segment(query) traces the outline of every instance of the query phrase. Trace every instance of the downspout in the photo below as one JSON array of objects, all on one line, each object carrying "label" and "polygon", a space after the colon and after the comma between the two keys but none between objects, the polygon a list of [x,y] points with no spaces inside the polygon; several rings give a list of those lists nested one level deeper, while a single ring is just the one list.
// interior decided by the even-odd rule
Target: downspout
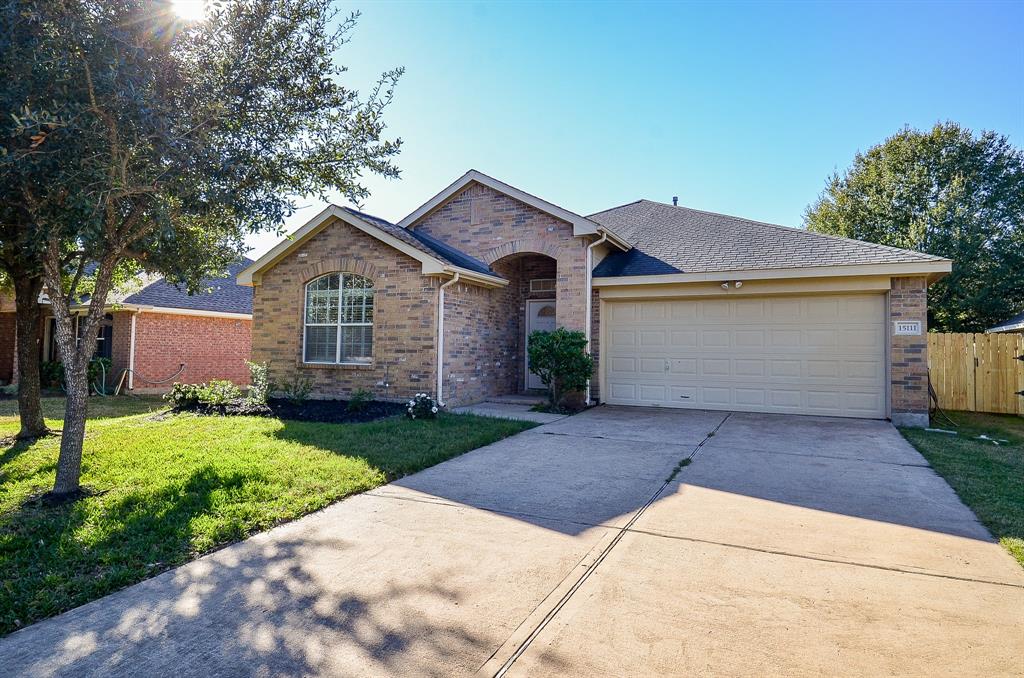
[{"label": "downspout", "polygon": [[[593,249],[597,246],[607,241],[608,237],[607,232],[603,232],[600,239],[587,246],[586,265],[586,276],[585,323],[587,346],[588,352],[591,344],[592,318],[592,280],[593,258]],[[588,406],[591,400],[591,390],[590,381],[588,378],[585,396],[585,401]]]},{"label": "downspout", "polygon": [[136,329],[136,320],[138,311],[131,313],[130,332],[128,386],[129,391],[133,390],[133,384],[135,357]]},{"label": "downspout", "polygon": [[438,407],[443,406],[443,369],[444,347],[444,309],[445,289],[450,286],[458,282],[460,278],[460,273],[455,271],[453,278],[441,285],[439,289],[438,302],[437,339],[436,393],[436,400]]}]

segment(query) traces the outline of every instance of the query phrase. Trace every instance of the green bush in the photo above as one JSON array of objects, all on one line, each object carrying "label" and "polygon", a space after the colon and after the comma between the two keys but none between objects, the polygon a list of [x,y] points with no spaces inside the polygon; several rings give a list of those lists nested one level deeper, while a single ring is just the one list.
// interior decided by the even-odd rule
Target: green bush
[{"label": "green bush", "polygon": [[197,384],[174,383],[170,392],[164,394],[163,399],[167,401],[174,409],[185,410],[194,409],[199,405],[200,399],[200,390],[203,385]]},{"label": "green bush", "polygon": [[312,379],[305,377],[298,373],[292,375],[292,380],[281,387],[281,392],[288,401],[295,405],[300,405],[308,399],[312,391]]},{"label": "green bush", "polygon": [[418,393],[412,399],[408,401],[407,406],[406,417],[413,419],[431,419],[436,418],[439,408],[435,401],[427,393]]},{"label": "green bush", "polygon": [[270,389],[269,372],[269,366],[267,362],[257,363],[247,361],[246,363],[250,372],[250,386],[247,395],[247,405],[252,406],[263,406],[267,404]]},{"label": "green bush", "polygon": [[367,389],[358,389],[349,395],[346,407],[347,411],[355,413],[365,411],[375,398],[374,393]]},{"label": "green bush", "polygon": [[40,372],[40,384],[43,389],[62,389],[64,376],[63,367],[62,363],[55,361],[42,361],[39,368]]},{"label": "green bush", "polygon": [[227,380],[212,380],[207,384],[200,385],[198,391],[199,403],[223,409],[226,406],[240,399],[242,395],[240,389],[231,382]]},{"label": "green bush", "polygon": [[559,328],[551,332],[537,331],[531,333],[529,337],[529,353],[530,369],[537,374],[548,389],[550,403],[553,408],[561,408],[565,396],[570,393],[582,391],[593,373],[594,362],[591,356],[586,353],[587,340],[583,332]]}]

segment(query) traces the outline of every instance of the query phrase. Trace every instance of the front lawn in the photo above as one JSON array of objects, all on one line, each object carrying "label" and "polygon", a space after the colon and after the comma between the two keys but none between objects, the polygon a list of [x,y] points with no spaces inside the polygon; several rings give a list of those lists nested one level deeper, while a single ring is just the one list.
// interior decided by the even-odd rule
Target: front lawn
[{"label": "front lawn", "polygon": [[[164,406],[158,398],[91,398],[83,461],[83,484],[95,493],[69,506],[45,507],[37,499],[53,482],[60,438],[53,436],[29,445],[17,443],[0,448],[0,635],[82,604],[139,581],[212,550],[326,506],[331,503],[532,427],[532,423],[465,415],[444,415],[434,422],[392,418],[364,424],[325,424],[252,417],[219,417],[154,413]],[[16,401],[0,401],[0,440],[17,433]],[[46,398],[43,406],[50,426],[59,429],[64,401]]]},{"label": "front lawn", "polygon": [[[1024,566],[1024,418],[1017,416],[962,412],[953,412],[948,414],[958,425],[956,436],[917,429],[901,429],[902,434],[917,448],[930,464],[949,484],[1007,550]],[[999,445],[975,438],[981,434],[1008,441]],[[949,423],[933,419],[932,426],[953,430]]]}]

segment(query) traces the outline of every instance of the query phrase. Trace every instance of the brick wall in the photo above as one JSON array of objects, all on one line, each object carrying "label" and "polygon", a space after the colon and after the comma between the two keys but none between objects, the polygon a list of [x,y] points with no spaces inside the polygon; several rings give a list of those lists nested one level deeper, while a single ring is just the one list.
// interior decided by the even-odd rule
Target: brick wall
[{"label": "brick wall", "polygon": [[[112,365],[111,374],[108,378],[108,384],[111,389],[115,388],[124,370],[129,367],[130,352],[131,312],[125,311],[113,312],[111,361]],[[136,382],[136,386],[142,385]]]},{"label": "brick wall", "polygon": [[13,374],[14,355],[16,330],[14,313],[0,313],[0,383],[6,384],[11,381]]},{"label": "brick wall", "polygon": [[923,277],[902,278],[893,278],[889,295],[889,333],[893,332],[893,323],[898,320],[917,320],[921,322],[921,336],[891,336],[891,418],[894,424],[902,426],[928,426],[929,399],[927,385],[927,280]]},{"label": "brick wall", "polygon": [[[138,392],[162,392],[168,390],[173,382],[197,383],[217,379],[227,379],[239,385],[248,385],[249,373],[245,361],[249,359],[251,346],[251,320],[207,317],[144,312],[137,315],[136,324],[134,389]],[[115,346],[130,320],[125,312],[122,323],[115,323]],[[184,371],[167,384],[150,384],[143,380],[160,381],[174,374],[183,362],[185,366]],[[118,333],[118,324],[123,328]]]},{"label": "brick wall", "polygon": [[[278,384],[287,383],[297,374],[313,380],[314,395],[320,397],[340,397],[359,389],[369,389],[379,397],[404,398],[421,391],[433,393],[435,388],[437,279],[422,276],[420,263],[341,221],[333,221],[317,234],[299,246],[273,267],[263,272],[261,283],[254,288],[253,360],[270,362],[271,379]],[[304,296],[306,283],[320,275],[332,272],[352,272],[372,279],[375,287],[373,361],[370,365],[307,365],[302,363]]]},{"label": "brick wall", "polygon": [[555,259],[557,267],[556,317],[559,326],[583,330],[585,325],[586,240],[572,236],[572,225],[502,193],[473,182],[440,207],[411,226],[448,243],[489,264],[510,256],[528,252],[544,254]]},{"label": "brick wall", "polygon": [[517,310],[519,291],[514,285],[498,289],[487,289],[470,285],[456,284],[446,289],[445,306],[445,324],[444,401],[449,407],[478,402],[489,396],[514,393],[518,392],[522,367],[521,345],[517,338],[521,325],[522,314]]}]

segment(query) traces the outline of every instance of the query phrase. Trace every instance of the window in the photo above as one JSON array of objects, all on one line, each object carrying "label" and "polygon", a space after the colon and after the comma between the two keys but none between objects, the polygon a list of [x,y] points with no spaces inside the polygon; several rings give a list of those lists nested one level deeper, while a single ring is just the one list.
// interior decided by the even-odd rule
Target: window
[{"label": "window", "polygon": [[530,282],[530,293],[549,292],[554,292],[556,289],[556,279],[532,279]]},{"label": "window", "polygon": [[373,309],[373,282],[367,278],[347,273],[335,273],[322,276],[307,284],[305,298],[304,363],[368,363],[372,361]]},{"label": "window", "polygon": [[[94,358],[112,358],[113,318],[112,314],[107,314],[101,319],[97,328],[97,345]],[[61,361],[56,339],[56,319],[51,317],[48,324],[47,339],[47,348],[44,356],[47,360]],[[80,346],[84,328],[81,317],[76,315],[72,319],[76,337],[76,341]]]}]

